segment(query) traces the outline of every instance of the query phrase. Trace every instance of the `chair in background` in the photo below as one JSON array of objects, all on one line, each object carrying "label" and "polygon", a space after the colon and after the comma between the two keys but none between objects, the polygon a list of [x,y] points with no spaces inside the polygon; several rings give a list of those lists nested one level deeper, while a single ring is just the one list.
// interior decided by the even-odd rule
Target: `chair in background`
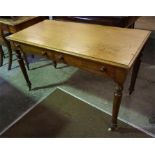
[{"label": "chair in background", "polygon": [[8,70],[12,69],[11,68],[12,62],[12,51],[10,43],[4,38],[10,34],[5,31],[3,31],[3,28],[1,23],[0,26],[0,67],[3,65],[4,53],[2,46],[3,46],[7,47],[9,56]]},{"label": "chair in background", "polygon": [[[11,68],[12,62],[12,49],[13,51],[15,47],[11,45],[10,44],[5,38],[7,35],[15,33],[19,31],[32,25],[42,21],[43,20],[48,19],[48,17],[46,16],[0,16],[0,66],[4,65],[3,64],[4,53],[2,47],[2,46],[6,46],[8,50],[9,57],[9,61],[8,70],[12,69]],[[25,61],[27,67],[29,70],[29,64],[27,60],[27,58],[24,52],[21,53],[23,53],[23,57]]]},{"label": "chair in background", "polygon": [[[10,36],[10,33],[6,31],[5,32],[5,27],[4,29],[1,23],[0,24],[0,67],[3,66],[4,52],[2,46],[5,46],[7,48],[9,57],[8,68],[8,70],[10,70],[12,65],[12,50],[15,50],[16,47],[10,44],[10,43],[6,38],[9,34]],[[27,58],[24,52],[23,51],[23,56],[27,67],[29,71],[29,64],[27,60]]]}]

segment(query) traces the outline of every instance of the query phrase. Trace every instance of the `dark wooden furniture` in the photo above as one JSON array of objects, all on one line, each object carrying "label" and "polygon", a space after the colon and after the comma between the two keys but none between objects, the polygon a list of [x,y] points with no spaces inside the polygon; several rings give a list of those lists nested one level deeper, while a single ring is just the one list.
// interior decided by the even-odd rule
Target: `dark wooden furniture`
[{"label": "dark wooden furniture", "polygon": [[129,28],[133,28],[136,20],[138,19],[138,16],[53,16],[53,19],[56,20],[70,21],[77,22],[89,23],[93,24],[97,24],[111,26],[122,27]]},{"label": "dark wooden furniture", "polygon": [[[1,15],[0,20],[0,32],[1,30],[0,37],[0,66],[4,65],[3,64],[3,57],[4,53],[2,47],[2,45],[7,47],[9,56],[9,61],[8,70],[12,69],[11,68],[12,62],[12,50],[11,46],[12,47],[9,43],[5,38],[6,35],[18,32],[19,31],[34,24],[39,22],[47,18],[48,17],[40,16],[42,17],[38,16],[6,16],[2,17]],[[23,55],[25,58],[26,63],[28,68],[29,68],[28,62],[24,53],[23,54]]]},{"label": "dark wooden furniture", "polygon": [[[47,57],[49,59],[53,60],[57,62],[62,62],[91,72],[97,74],[101,76],[106,76],[112,79],[116,84],[116,89],[114,93],[113,107],[112,116],[112,125],[110,129],[111,131],[117,127],[117,118],[121,102],[123,87],[125,80],[130,69],[134,66],[133,74],[130,89],[130,95],[134,88],[140,62],[141,51],[147,40],[151,32],[145,30],[129,29],[107,26],[103,26],[92,24],[85,24],[70,22],[66,22],[50,20],[46,20],[17,33],[7,37],[10,41],[16,43],[20,48],[27,49],[31,49],[30,52]],[[16,51],[18,59],[19,64],[29,87],[31,90],[31,84],[22,59],[20,49]]]},{"label": "dark wooden furniture", "polygon": [[[3,64],[4,53],[2,47],[3,46],[7,46],[8,47],[8,51],[11,50],[10,44],[5,38],[8,34],[9,33],[5,33],[2,28],[2,24],[0,22],[0,68]],[[10,51],[9,53],[11,53]]]}]

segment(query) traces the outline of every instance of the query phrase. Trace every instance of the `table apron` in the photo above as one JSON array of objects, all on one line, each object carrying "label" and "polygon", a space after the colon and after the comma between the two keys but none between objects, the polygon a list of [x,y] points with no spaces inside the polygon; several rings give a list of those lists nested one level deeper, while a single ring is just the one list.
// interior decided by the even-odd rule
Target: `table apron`
[{"label": "table apron", "polygon": [[105,76],[110,78],[116,82],[117,83],[122,85],[124,82],[126,78],[126,75],[128,71],[127,69],[121,68],[117,66],[114,66],[107,64],[88,59],[81,57],[63,53],[51,50],[41,48],[33,46],[22,44],[20,44],[20,47],[24,52],[34,54],[40,55],[46,57],[46,58],[57,62],[58,63],[64,63],[69,65],[72,66],[88,71],[96,74],[101,76]]}]

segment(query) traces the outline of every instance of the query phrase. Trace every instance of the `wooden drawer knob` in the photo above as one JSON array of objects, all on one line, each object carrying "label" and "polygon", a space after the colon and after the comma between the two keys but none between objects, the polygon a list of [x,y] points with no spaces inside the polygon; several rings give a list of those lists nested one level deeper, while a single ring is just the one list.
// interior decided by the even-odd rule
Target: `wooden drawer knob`
[{"label": "wooden drawer knob", "polygon": [[104,66],[103,65],[100,69],[101,72],[103,72],[107,71],[107,68]]},{"label": "wooden drawer knob", "polygon": [[47,52],[43,51],[42,50],[42,54],[41,52],[42,56],[47,56]]},{"label": "wooden drawer knob", "polygon": [[61,61],[65,59],[64,58],[62,54],[58,55],[57,54],[56,59],[57,61]]}]

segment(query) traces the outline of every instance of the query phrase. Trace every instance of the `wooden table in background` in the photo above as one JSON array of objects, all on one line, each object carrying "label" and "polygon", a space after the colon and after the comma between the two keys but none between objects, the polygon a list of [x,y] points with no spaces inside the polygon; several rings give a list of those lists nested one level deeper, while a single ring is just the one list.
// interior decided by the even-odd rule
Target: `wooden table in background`
[{"label": "wooden table in background", "polygon": [[[7,38],[13,42],[18,44],[20,48],[27,49],[25,48],[30,48],[32,53],[41,55],[45,56],[49,59],[53,60],[57,62],[63,62],[70,65],[80,68],[102,76],[106,76],[111,78],[116,84],[116,89],[114,93],[113,107],[112,116],[112,125],[110,130],[114,130],[117,126],[117,118],[121,101],[124,82],[130,69],[133,67],[133,70],[129,92],[131,94],[134,88],[135,83],[140,64],[141,51],[147,40],[150,34],[149,31],[142,30],[121,28],[88,24],[84,24],[76,23],[45,20],[46,21],[41,22],[22,31],[12,35]],[[31,90],[31,83],[27,74],[21,55],[20,50],[16,50],[17,55],[19,64],[29,87]]]},{"label": "wooden table in background", "polygon": [[[0,24],[2,24],[3,31],[7,31],[5,32],[12,34],[17,32],[32,25],[42,21],[43,20],[47,19],[47,17],[43,16],[17,16],[11,17],[11,16],[9,17],[0,17]],[[9,70],[11,69],[12,61],[12,51],[11,47],[9,43],[6,43],[8,49],[9,57],[9,64],[8,68]]]},{"label": "wooden table in background", "polygon": [[47,17],[43,16],[15,16],[13,17],[7,18],[3,17],[5,18],[0,17],[0,23],[2,23],[7,31],[8,32],[12,33],[16,33],[16,32],[28,27],[45,19],[47,19]]}]

